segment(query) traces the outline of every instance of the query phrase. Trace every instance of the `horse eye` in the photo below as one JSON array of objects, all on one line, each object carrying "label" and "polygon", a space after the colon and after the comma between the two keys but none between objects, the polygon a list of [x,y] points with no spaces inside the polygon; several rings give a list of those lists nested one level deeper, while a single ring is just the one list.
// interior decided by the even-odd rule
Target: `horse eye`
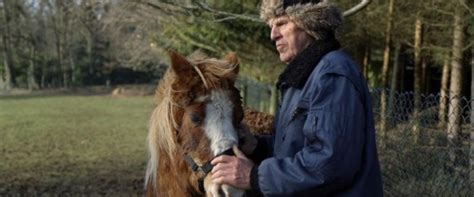
[{"label": "horse eye", "polygon": [[201,124],[202,120],[200,116],[196,114],[191,114],[191,120],[194,124],[198,125]]},{"label": "horse eye", "polygon": [[194,100],[196,97],[196,95],[191,91],[188,92],[188,97],[192,100]]}]

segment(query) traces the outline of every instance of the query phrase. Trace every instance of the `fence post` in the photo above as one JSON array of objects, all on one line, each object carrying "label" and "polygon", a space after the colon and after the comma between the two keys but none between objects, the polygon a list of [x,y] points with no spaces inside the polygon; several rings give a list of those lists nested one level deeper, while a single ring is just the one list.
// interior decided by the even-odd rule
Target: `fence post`
[{"label": "fence post", "polygon": [[269,113],[273,115],[275,115],[276,111],[278,107],[278,102],[279,92],[276,85],[272,85],[271,88],[271,96],[270,100]]}]

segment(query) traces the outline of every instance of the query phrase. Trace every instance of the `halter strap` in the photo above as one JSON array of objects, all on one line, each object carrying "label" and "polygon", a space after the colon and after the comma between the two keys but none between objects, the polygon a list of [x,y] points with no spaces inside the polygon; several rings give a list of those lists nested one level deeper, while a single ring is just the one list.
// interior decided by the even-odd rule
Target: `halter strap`
[{"label": "halter strap", "polygon": [[235,154],[232,149],[231,147],[223,152],[218,154],[210,160],[205,163],[204,165],[200,166],[193,160],[191,156],[187,155],[183,156],[185,161],[192,170],[193,172],[197,172],[200,171],[204,173],[204,176],[198,179],[198,185],[201,192],[205,193],[204,182],[204,177],[207,176],[208,173],[211,172],[214,166],[211,163],[212,160],[217,157],[223,155],[234,156]]},{"label": "halter strap", "polygon": [[223,155],[234,156],[235,154],[232,149],[231,147],[223,152],[218,154],[210,160],[205,163],[204,165],[200,166],[193,160],[191,156],[187,155],[184,156],[184,159],[193,172],[197,172],[200,171],[204,173],[206,175],[211,171],[212,171],[213,166],[211,163],[212,160],[217,157]]}]

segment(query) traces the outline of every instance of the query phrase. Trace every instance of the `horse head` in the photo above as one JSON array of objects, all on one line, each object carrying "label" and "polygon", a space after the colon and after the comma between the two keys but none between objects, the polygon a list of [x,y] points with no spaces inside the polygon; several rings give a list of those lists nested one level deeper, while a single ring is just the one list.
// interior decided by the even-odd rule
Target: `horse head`
[{"label": "horse head", "polygon": [[156,95],[157,105],[151,117],[148,141],[149,139],[150,158],[146,177],[147,195],[170,196],[184,196],[204,194],[204,189],[207,196],[234,195],[243,195],[243,191],[227,186],[216,185],[210,181],[211,160],[221,154],[232,154],[232,146],[238,145],[238,132],[242,131],[241,124],[243,117],[243,112],[240,94],[234,84],[239,71],[239,63],[235,53],[230,53],[222,59],[200,58],[189,60],[173,52],[170,53],[171,65],[158,87]]}]

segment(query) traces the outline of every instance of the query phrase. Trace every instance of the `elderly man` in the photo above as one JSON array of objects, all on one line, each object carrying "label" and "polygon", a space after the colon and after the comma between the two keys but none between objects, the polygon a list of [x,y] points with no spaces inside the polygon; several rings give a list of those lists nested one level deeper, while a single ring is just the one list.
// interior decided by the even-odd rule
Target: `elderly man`
[{"label": "elderly man", "polygon": [[221,156],[214,159],[213,180],[217,183],[226,183],[242,189],[252,190],[267,196],[383,196],[382,184],[376,148],[374,123],[369,92],[367,85],[357,66],[348,55],[339,50],[340,45],[335,36],[335,32],[342,23],[341,12],[334,6],[326,1],[310,0],[264,0],[261,9],[261,16],[271,28],[271,38],[275,43],[281,61],[287,63],[287,67],[279,77],[277,85],[281,94],[280,106],[274,122],[275,132],[270,140],[260,138],[252,156],[268,153],[265,158],[256,164],[239,153],[239,157]]}]

